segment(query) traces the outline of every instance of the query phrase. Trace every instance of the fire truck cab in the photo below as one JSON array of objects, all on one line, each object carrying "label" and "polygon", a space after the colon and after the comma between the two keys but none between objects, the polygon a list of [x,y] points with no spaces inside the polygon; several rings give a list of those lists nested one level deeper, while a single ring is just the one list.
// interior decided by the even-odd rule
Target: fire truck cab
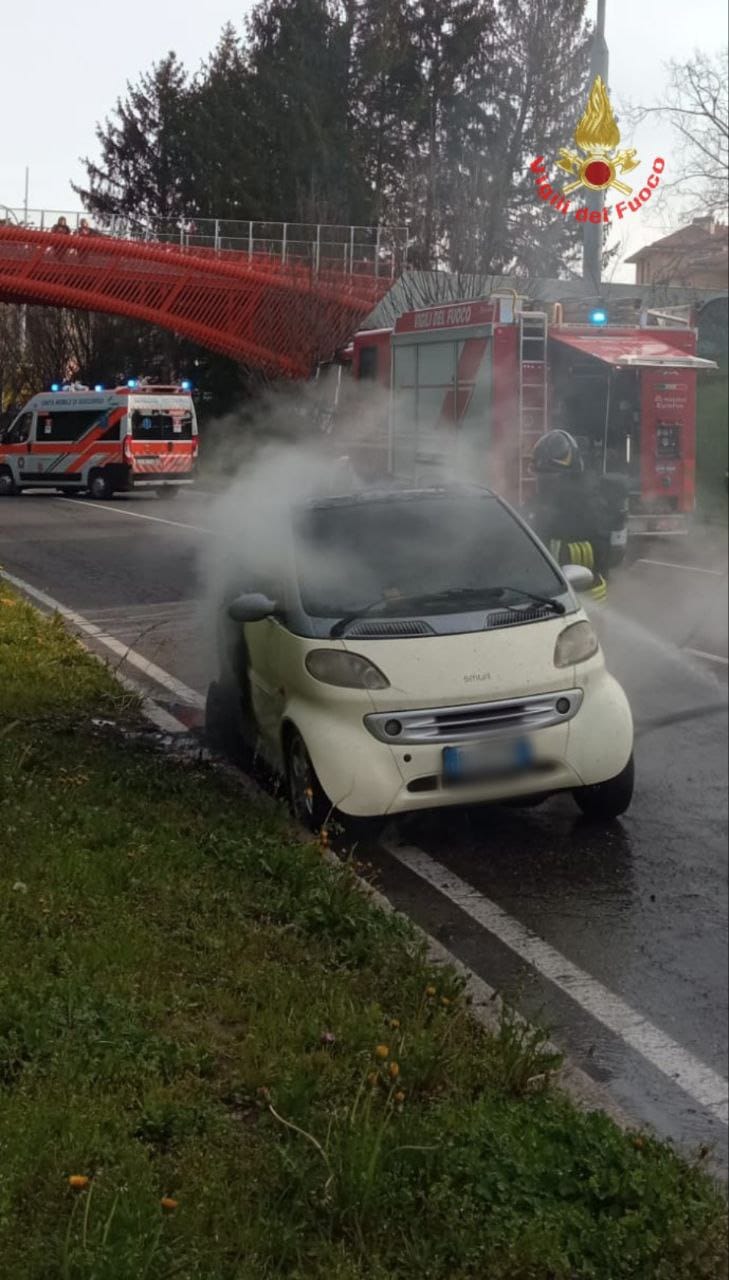
[{"label": "fire truck cab", "polygon": [[427,483],[445,470],[488,485],[520,507],[527,505],[536,485],[529,461],[536,441],[550,428],[563,427],[578,440],[589,469],[601,476],[621,476],[629,495],[628,529],[633,533],[684,533],[695,499],[696,376],[699,371],[717,367],[715,362],[696,357],[696,331],[685,326],[655,327],[564,323],[558,303],[548,312],[510,294],[427,307],[400,315],[392,330],[359,331],[352,343],[351,364],[353,377],[389,389],[389,406],[379,438],[384,468],[397,478]]},{"label": "fire truck cab", "polygon": [[73,387],[39,394],[31,399],[0,436],[0,496],[12,496],[27,488],[82,492],[99,499],[145,486],[170,495],[193,481],[198,449],[198,435],[195,409],[191,395],[179,387],[136,384],[107,391]]}]

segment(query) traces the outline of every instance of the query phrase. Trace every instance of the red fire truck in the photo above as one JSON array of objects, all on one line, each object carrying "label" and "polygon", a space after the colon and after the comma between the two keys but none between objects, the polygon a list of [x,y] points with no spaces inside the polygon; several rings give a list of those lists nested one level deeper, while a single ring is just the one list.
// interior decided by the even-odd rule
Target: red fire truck
[{"label": "red fire truck", "polygon": [[[629,530],[636,533],[677,533],[685,531],[695,498],[695,424],[697,372],[716,367],[716,363],[696,357],[696,331],[686,326],[663,327],[607,324],[605,313],[593,313],[593,323],[563,323],[560,304],[553,305],[550,315],[512,294],[434,306],[401,314],[392,329],[359,331],[345,355],[355,381],[378,384],[384,397],[379,431],[367,441],[370,457],[380,452],[382,467],[395,477],[420,482],[444,469],[487,484],[520,506],[528,502],[536,485],[529,461],[535,442],[548,428],[563,427],[578,439],[588,467],[600,474],[623,475],[629,490]],[[337,416],[346,424],[346,397]]]}]

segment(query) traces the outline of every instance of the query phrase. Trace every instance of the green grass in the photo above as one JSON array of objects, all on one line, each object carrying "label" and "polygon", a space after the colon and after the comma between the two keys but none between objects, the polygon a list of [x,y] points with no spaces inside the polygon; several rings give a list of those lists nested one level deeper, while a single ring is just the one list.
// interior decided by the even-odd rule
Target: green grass
[{"label": "green grass", "polygon": [[[0,1275],[16,1280],[261,1280],[280,1276],[312,1280],[683,1280],[725,1276],[724,1200],[705,1176],[647,1135],[622,1135],[604,1115],[584,1115],[538,1080],[551,1065],[542,1041],[505,1020],[498,1035],[487,1035],[471,1018],[455,974],[429,969],[415,933],[365,901],[348,866],[331,867],[316,846],[296,844],[272,805],[254,806],[238,786],[203,766],[176,765],[91,723],[135,713],[109,673],[68,639],[59,623],[43,620],[0,583],[0,1113]],[[72,1174],[90,1179],[82,1191],[68,1186]]]}]

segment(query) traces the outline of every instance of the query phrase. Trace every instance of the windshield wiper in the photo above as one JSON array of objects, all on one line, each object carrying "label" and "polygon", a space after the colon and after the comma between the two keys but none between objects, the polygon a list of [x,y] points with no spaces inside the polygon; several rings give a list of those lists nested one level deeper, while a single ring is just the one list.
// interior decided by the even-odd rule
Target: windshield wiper
[{"label": "windshield wiper", "polygon": [[[441,591],[394,597],[390,599],[380,598],[349,613],[334,623],[329,633],[331,637],[340,637],[350,624],[361,618],[374,612],[381,607],[386,613],[389,608],[420,605],[428,601],[440,601],[477,589],[471,588],[454,588]],[[489,594],[489,589],[478,589],[479,595]]]},{"label": "windshield wiper", "polygon": [[[396,607],[421,606],[429,601],[440,602],[475,597],[479,599],[499,599],[507,593],[515,593],[525,598],[549,607],[559,614],[565,614],[565,606],[558,600],[530,592],[518,587],[509,586],[483,587],[474,587],[463,586],[441,590],[397,597],[389,600],[381,598],[349,613],[334,623],[329,633],[332,638],[340,637],[352,623],[380,608],[384,611]],[[504,604],[505,608],[516,611],[514,605]]]},{"label": "windshield wiper", "polygon": [[[503,594],[510,592],[515,594],[525,599],[531,600],[550,608],[557,614],[562,615],[566,613],[566,607],[560,600],[535,593],[529,591],[517,586],[507,586],[493,589]],[[503,607],[512,609],[515,607],[508,604]]]}]

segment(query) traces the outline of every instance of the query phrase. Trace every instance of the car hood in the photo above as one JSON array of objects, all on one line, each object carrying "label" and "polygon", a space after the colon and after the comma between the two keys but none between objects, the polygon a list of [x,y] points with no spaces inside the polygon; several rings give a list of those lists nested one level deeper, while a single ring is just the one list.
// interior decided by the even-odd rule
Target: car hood
[{"label": "car hood", "polygon": [[390,683],[390,688],[370,691],[373,703],[378,708],[456,705],[548,692],[570,687],[574,677],[574,667],[555,668],[554,650],[557,637],[568,626],[586,616],[580,611],[569,615],[518,626],[453,635],[398,639],[345,639],[344,648],[368,658],[384,673]]}]

